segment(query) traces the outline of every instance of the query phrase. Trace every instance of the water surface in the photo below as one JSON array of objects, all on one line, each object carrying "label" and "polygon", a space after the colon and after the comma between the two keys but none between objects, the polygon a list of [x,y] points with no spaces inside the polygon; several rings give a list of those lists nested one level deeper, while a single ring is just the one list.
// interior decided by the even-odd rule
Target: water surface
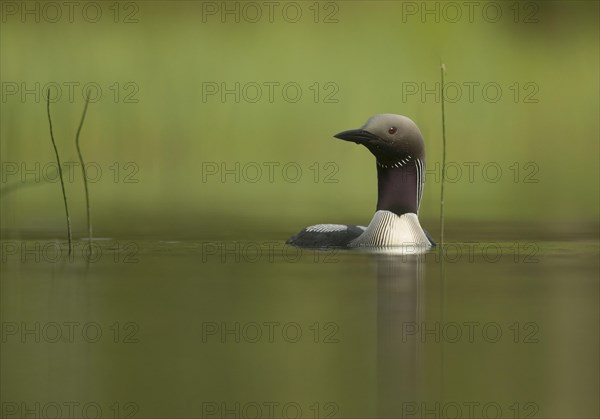
[{"label": "water surface", "polygon": [[424,415],[454,417],[592,417],[598,415],[598,242],[594,240],[551,242],[449,242],[442,258],[439,248],[427,254],[403,256],[339,250],[302,250],[282,245],[282,241],[268,238],[262,241],[94,240],[89,257],[83,242],[78,242],[72,257],[54,241],[16,240],[2,242],[2,393],[4,417],[20,417],[29,408],[48,418],[60,409],[61,417],[78,416],[125,417],[420,417]]}]

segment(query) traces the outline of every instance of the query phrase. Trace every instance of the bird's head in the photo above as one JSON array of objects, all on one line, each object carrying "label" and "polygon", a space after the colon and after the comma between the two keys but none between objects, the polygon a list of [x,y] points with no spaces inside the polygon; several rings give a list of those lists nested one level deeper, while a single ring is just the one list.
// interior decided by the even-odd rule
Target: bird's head
[{"label": "bird's head", "polygon": [[375,157],[380,165],[387,167],[395,164],[403,160],[407,160],[424,159],[424,142],[420,131],[414,122],[407,117],[401,115],[391,114],[380,114],[369,118],[365,124],[360,128],[341,132],[335,135],[336,138],[361,144],[368,148]]}]

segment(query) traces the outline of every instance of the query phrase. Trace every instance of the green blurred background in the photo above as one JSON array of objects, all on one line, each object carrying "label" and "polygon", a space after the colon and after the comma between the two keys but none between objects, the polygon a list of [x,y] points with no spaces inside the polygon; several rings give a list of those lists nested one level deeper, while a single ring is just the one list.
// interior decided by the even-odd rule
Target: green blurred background
[{"label": "green blurred background", "polygon": [[[139,418],[198,417],[204,401],[291,400],[302,402],[306,418],[313,402],[335,401],[341,409],[335,417],[399,417],[402,401],[496,401],[502,405],[504,417],[516,417],[510,407],[519,402],[519,417],[526,417],[525,403],[535,402],[541,417],[598,417],[599,38],[599,2],[476,2],[472,20],[463,2],[398,2],[392,1],[278,2],[270,23],[266,4],[226,2],[229,10],[240,9],[240,19],[220,13],[223,2],[79,2],[70,23],[66,5],[55,24],[52,2],[1,2],[0,51],[0,135],[2,260],[0,264],[0,316],[3,323],[29,326],[54,322],[101,323],[106,339],[98,344],[23,341],[15,334],[2,341],[0,383],[2,402],[102,401],[106,417],[114,401],[139,403]],[[306,252],[290,263],[282,241],[305,225],[321,222],[369,223],[377,196],[374,158],[363,148],[332,138],[333,133],[361,126],[370,115],[386,112],[404,114],[415,120],[425,136],[429,171],[420,216],[425,227],[438,237],[441,146],[441,103],[435,95],[442,62],[446,64],[450,99],[461,86],[462,99],[446,103],[449,176],[457,181],[446,183],[446,239],[455,246],[473,239],[502,249],[504,258],[492,262],[483,254],[444,262],[440,245],[423,259],[339,251],[328,264],[321,252]],[[50,181],[54,159],[42,89],[50,83],[61,85],[62,97],[51,106],[55,134],[63,162],[76,162],[75,135],[84,105],[83,85],[94,82],[103,92],[89,107],[81,139],[84,158],[103,172],[90,187],[94,233],[104,258],[90,264],[77,241],[75,260],[56,260],[40,250],[66,241],[64,211],[59,183]],[[339,344],[236,343],[201,342],[202,322],[259,322],[338,323]],[[401,326],[405,321],[431,325],[456,321],[498,322],[506,331],[499,344],[403,341]],[[66,185],[76,239],[86,235],[84,190],[77,165]],[[139,325],[139,344],[112,344],[110,325],[115,323]],[[540,326],[536,344],[513,343],[508,327],[516,323]],[[248,260],[247,248],[274,242],[280,245],[273,259]],[[241,97],[203,96],[203,86],[239,85]],[[282,97],[281,86],[296,82],[303,94],[295,103]],[[224,166],[242,173],[203,177],[203,169]],[[292,183],[281,170],[286,165],[303,169],[298,181]],[[135,245],[135,262],[124,261],[128,244]],[[271,102],[265,83],[280,83]],[[262,98],[252,104],[252,99],[255,85],[262,86]],[[262,8],[263,18],[252,24],[256,4]],[[220,254],[207,254],[206,245],[220,246]],[[96,24],[83,19],[94,20],[96,4],[103,14]],[[503,96],[493,102],[494,86],[500,87]],[[452,24],[458,4],[463,17]],[[492,183],[496,166],[503,173]],[[252,183],[258,165],[262,176]],[[297,8],[303,15],[292,24]],[[493,23],[498,6],[503,14]],[[271,182],[267,166],[275,167]],[[468,85],[476,87],[471,101]],[[470,182],[468,164],[475,168]]]},{"label": "green blurred background", "polygon": [[[439,214],[441,143],[440,97],[419,94],[423,88],[434,90],[439,82],[441,61],[447,65],[447,82],[461,87],[462,98],[446,106],[448,161],[464,169],[458,181],[447,184],[446,214],[448,226],[498,222],[545,232],[597,232],[599,208],[599,79],[598,2],[493,3],[503,14],[493,23],[494,10],[479,2],[469,23],[468,9],[458,1],[462,17],[453,23],[456,10],[436,2],[296,2],[303,15],[293,24],[296,7],[279,2],[269,23],[268,8],[258,1],[263,16],[253,23],[257,7],[232,2],[227,7],[240,9],[240,18],[221,14],[222,2],[150,2],[103,3],[97,24],[83,19],[83,3],[75,9],[71,23],[65,6],[57,23],[53,23],[54,9],[36,1],[41,15],[21,15],[22,2],[4,2],[0,36],[2,93],[0,129],[3,187],[1,224],[4,235],[55,235],[64,233],[64,209],[58,182],[45,182],[44,166],[54,162],[42,89],[49,83],[59,83],[63,95],[51,108],[58,146],[63,162],[77,162],[74,137],[84,103],[82,86],[91,81],[102,89],[101,97],[90,105],[81,140],[84,159],[102,168],[100,180],[89,186],[95,235],[143,235],[200,237],[213,232],[233,235],[266,225],[286,235],[307,224],[319,222],[369,223],[376,201],[374,158],[364,149],[331,138],[336,132],[361,126],[369,116],[379,113],[400,113],[415,119],[426,140],[429,171],[421,213],[425,225],[435,231]],[[78,165],[67,188],[76,238],[85,235],[85,214],[83,190]],[[229,174],[223,183],[218,174],[202,179],[203,163],[235,168],[236,162],[254,178],[256,164],[264,170],[256,183]],[[240,85],[240,98],[202,95],[207,83]],[[302,88],[302,96],[295,104],[284,98],[280,87],[292,81]],[[287,182],[280,168],[289,162],[301,166],[302,174],[297,182]],[[39,161],[41,181],[28,174],[23,184],[21,163],[32,169]],[[503,170],[497,182],[486,181],[482,168],[488,163],[494,166],[486,173],[495,177],[495,166]],[[495,103],[489,100],[496,90],[482,91],[487,82],[500,87],[502,95]],[[244,99],[256,95],[250,82],[262,86],[262,97],[255,103]],[[279,83],[271,104],[265,82]],[[471,183],[465,161],[477,163]],[[265,162],[277,163],[271,183]],[[439,14],[421,15],[422,7],[439,8]],[[471,101],[466,83],[477,83]],[[325,175],[335,170],[334,183],[325,183]],[[402,95],[414,85],[420,89],[416,95]],[[71,101],[67,85],[76,83]],[[6,9],[6,3],[15,3],[19,10]],[[22,96],[24,88],[38,92]],[[448,95],[454,97],[457,90],[448,88]],[[93,21],[94,8],[85,15]],[[315,82],[320,96],[315,102]],[[320,171],[315,180],[315,162]]]}]

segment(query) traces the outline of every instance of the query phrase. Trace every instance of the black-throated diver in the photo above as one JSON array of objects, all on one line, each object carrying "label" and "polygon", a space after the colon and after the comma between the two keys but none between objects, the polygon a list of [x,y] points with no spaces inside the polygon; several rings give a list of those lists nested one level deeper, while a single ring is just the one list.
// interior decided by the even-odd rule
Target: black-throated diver
[{"label": "black-throated diver", "polygon": [[322,224],[310,226],[291,237],[286,243],[302,247],[380,247],[411,246],[427,248],[436,245],[420,225],[418,215],[425,177],[425,153],[424,142],[420,131],[415,123],[407,117],[394,114],[380,114],[369,118],[362,128],[337,133],[334,137],[364,145],[376,158],[378,181],[378,200],[375,214],[367,227],[361,226],[337,224]]}]

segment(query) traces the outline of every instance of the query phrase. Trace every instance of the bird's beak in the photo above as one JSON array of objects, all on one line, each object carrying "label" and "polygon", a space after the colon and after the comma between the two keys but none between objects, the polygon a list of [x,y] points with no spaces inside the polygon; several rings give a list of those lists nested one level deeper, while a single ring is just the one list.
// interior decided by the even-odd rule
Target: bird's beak
[{"label": "bird's beak", "polygon": [[351,141],[356,143],[365,145],[366,144],[376,140],[380,140],[378,136],[367,131],[360,129],[355,129],[353,130],[344,131],[334,135],[335,138],[341,139],[347,141]]}]

